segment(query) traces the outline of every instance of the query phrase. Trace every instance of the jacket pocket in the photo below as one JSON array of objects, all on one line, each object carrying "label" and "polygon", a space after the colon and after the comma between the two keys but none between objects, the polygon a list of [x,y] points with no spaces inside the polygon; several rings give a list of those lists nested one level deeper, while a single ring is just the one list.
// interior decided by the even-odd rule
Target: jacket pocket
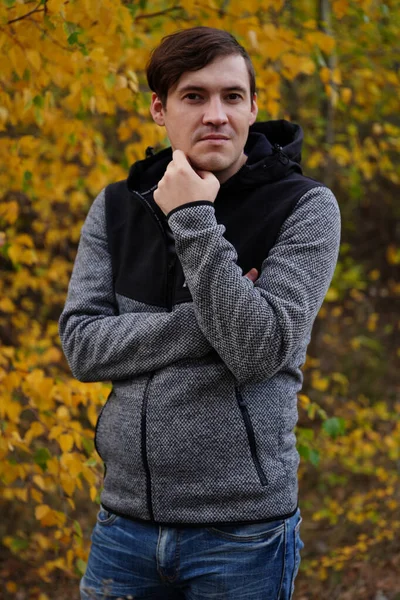
[{"label": "jacket pocket", "polygon": [[94,435],[94,444],[96,451],[100,457],[103,461],[104,463],[104,459],[99,448],[99,430],[100,420],[101,420],[106,407],[111,397],[113,392],[111,391],[105,403],[102,407],[97,418]]},{"label": "jacket pocket", "polygon": [[236,385],[235,387],[235,393],[239,408],[241,412],[245,427],[250,448],[252,459],[258,475],[261,485],[264,486],[268,485],[268,481],[264,472],[261,465],[257,452],[256,442],[253,427],[248,409],[239,389]]}]

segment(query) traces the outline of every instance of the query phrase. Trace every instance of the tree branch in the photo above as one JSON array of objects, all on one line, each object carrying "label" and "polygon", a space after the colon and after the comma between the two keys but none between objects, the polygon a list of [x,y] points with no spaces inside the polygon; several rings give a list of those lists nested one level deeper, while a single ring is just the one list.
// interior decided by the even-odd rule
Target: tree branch
[{"label": "tree branch", "polygon": [[138,16],[134,18],[134,22],[141,20],[149,18],[157,17],[158,16],[162,16],[174,11],[178,10],[182,10],[184,9],[180,6],[176,6],[169,8],[152,13],[146,13]]},{"label": "tree branch", "polygon": [[39,8],[42,4],[42,2],[39,2],[36,7],[27,13],[19,17],[7,21],[7,25],[9,25],[16,22],[24,19],[30,16],[35,13],[46,12],[46,4],[47,0],[46,0],[43,8]]}]

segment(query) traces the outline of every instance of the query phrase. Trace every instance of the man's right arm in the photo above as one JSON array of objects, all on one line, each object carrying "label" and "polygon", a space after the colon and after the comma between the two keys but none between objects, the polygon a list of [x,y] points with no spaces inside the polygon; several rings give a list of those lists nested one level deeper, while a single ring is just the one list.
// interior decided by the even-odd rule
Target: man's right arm
[{"label": "man's right arm", "polygon": [[147,312],[119,314],[114,291],[111,259],[107,242],[105,216],[105,194],[104,189],[93,203],[83,227],[77,255],[69,286],[67,300],[59,322],[59,328],[62,345],[73,375],[81,381],[102,381],[127,379],[144,373],[162,368],[181,359],[202,357],[213,349],[199,328],[194,312],[192,303],[185,303],[176,307],[173,312]]}]

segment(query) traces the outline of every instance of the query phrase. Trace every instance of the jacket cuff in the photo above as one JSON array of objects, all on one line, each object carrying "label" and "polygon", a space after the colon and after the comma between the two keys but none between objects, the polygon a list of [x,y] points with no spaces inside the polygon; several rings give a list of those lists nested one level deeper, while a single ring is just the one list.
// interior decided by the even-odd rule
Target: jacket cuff
[{"label": "jacket cuff", "polygon": [[201,201],[195,201],[186,203],[182,205],[178,206],[170,211],[166,216],[167,220],[174,214],[178,211],[184,209],[189,208],[195,206],[208,205],[213,206],[213,202],[208,201],[204,200],[199,200]]}]

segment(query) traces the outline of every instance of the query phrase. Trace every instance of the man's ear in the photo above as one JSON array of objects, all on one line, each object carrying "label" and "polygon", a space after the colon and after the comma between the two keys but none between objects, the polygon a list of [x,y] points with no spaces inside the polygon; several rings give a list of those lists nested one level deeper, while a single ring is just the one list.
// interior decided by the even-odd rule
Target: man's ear
[{"label": "man's ear", "polygon": [[165,110],[161,101],[157,95],[153,92],[151,101],[150,110],[154,122],[160,126],[165,126],[165,121],[164,116]]},{"label": "man's ear", "polygon": [[252,101],[250,118],[249,120],[249,124],[252,125],[256,120],[258,112],[257,97],[257,96],[258,95],[254,94]]}]

